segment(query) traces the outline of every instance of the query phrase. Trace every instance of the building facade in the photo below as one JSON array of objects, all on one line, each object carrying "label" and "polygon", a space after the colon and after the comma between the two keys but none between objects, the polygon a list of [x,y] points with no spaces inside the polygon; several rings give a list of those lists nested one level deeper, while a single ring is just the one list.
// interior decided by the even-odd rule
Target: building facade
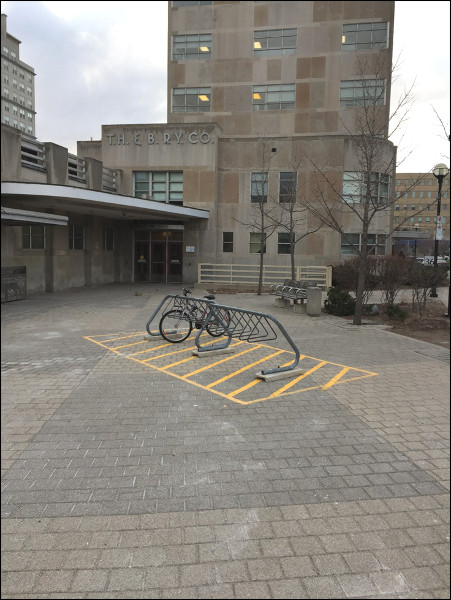
[{"label": "building facade", "polygon": [[[317,192],[318,174],[342,197],[351,198],[350,204],[361,202],[362,178],[356,115],[366,103],[374,103],[378,110],[378,161],[370,173],[378,204],[393,198],[396,149],[388,139],[388,116],[390,103],[394,2],[175,2],[168,2],[168,111],[166,124],[103,125],[100,141],[79,141],[67,175],[67,154],[62,161],[65,185],[77,171],[77,160],[113,172],[117,185],[113,192],[127,198],[130,206],[109,214],[112,238],[122,240],[113,251],[116,269],[110,269],[107,280],[197,282],[200,264],[258,266],[263,251],[265,263],[289,270],[291,249],[294,244],[296,265],[333,266],[349,253],[349,245],[337,229],[319,227],[317,218],[307,211],[299,216],[295,230],[286,229],[287,211],[283,210],[292,199],[312,199]],[[369,230],[369,241],[380,255],[391,251],[392,213],[389,208],[377,214]],[[88,273],[87,239],[94,250],[91,227],[102,228],[103,213],[97,213],[99,205],[85,206],[78,204],[76,220],[83,220],[84,240],[76,242],[84,251],[83,267]],[[339,228],[360,243],[361,221],[344,201],[337,211]],[[38,207],[74,219],[68,211],[77,203],[46,202],[44,193]],[[22,198],[21,209],[31,209],[34,200]],[[10,207],[19,200],[11,195],[2,197]],[[101,266],[97,265],[95,282],[101,280]],[[79,277],[79,283],[93,281],[92,277]],[[8,254],[15,254],[12,243]]]},{"label": "building facade", "polygon": [[20,60],[19,52],[21,42],[7,31],[7,15],[1,14],[1,56],[2,62],[1,123],[11,126],[32,137],[36,137],[36,129],[35,122],[36,118],[35,101],[35,75],[34,68]]},{"label": "building facade", "polygon": [[[394,224],[396,229],[393,235],[395,249],[406,254],[415,254],[419,256],[432,255],[434,251],[438,202],[438,182],[433,173],[422,174],[418,173],[396,173],[396,202],[394,206]],[[441,194],[440,213],[442,220],[442,238],[439,242],[439,254],[449,254],[450,234],[450,218],[449,175],[443,179]]]}]

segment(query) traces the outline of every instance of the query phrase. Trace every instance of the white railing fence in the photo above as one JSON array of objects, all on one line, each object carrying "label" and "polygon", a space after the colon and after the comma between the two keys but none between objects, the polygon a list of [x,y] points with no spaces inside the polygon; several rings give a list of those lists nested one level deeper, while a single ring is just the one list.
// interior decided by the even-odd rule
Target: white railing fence
[{"label": "white railing fence", "polygon": [[[247,285],[258,285],[259,275],[259,265],[223,264],[200,263],[198,266],[198,284],[202,284]],[[332,266],[297,266],[295,280],[307,281],[311,284],[315,284],[327,290],[332,286]],[[263,270],[263,285],[268,286],[272,284],[282,283],[286,280],[291,279],[291,268],[287,266],[264,265]]]}]

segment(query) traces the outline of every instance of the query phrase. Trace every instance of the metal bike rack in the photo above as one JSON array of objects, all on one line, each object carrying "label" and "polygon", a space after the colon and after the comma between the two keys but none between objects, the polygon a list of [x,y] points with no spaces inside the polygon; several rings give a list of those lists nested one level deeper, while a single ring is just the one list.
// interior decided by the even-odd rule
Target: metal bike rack
[{"label": "metal bike rack", "polygon": [[[199,353],[225,349],[229,347],[232,339],[236,339],[248,342],[259,342],[277,339],[278,335],[276,329],[277,328],[284,337],[295,353],[295,357],[292,364],[287,366],[264,370],[257,376],[265,376],[292,372],[299,363],[300,353],[297,347],[280,322],[274,317],[268,314],[215,303],[210,306],[210,312],[196,336],[195,341]],[[228,338],[222,342],[201,346],[200,341],[200,336],[206,328],[212,316],[219,321],[221,325],[226,326],[223,317],[227,313],[230,319],[223,336]]]},{"label": "metal bike rack", "polygon": [[[216,302],[213,300],[209,300],[205,298],[201,298],[182,296],[174,294],[164,296],[160,303],[149,319],[146,325],[146,329],[149,335],[153,337],[161,337],[160,331],[154,332],[151,331],[150,326],[152,322],[160,311],[162,315],[169,310],[178,309],[183,310],[187,303],[194,306],[200,310],[205,311],[207,306]],[[185,320],[189,320],[188,315]]]},{"label": "metal bike rack", "polygon": [[[150,330],[150,324],[159,312],[165,312],[174,308],[183,310],[187,302],[204,311],[208,310],[202,325],[196,335],[195,342],[199,353],[205,354],[209,352],[225,350],[229,348],[232,339],[249,342],[259,342],[277,339],[278,335],[277,330],[282,334],[295,353],[293,363],[287,366],[264,370],[256,376],[264,378],[269,375],[287,374],[294,375],[293,371],[299,363],[300,353],[297,347],[280,322],[274,317],[268,314],[220,304],[215,301],[202,298],[195,298],[177,295],[167,295],[162,300],[146,324],[146,329],[150,336],[160,336],[159,332],[155,333]],[[224,327],[223,341],[202,345],[199,339],[213,317]],[[228,322],[224,320],[226,316],[230,317]]]}]

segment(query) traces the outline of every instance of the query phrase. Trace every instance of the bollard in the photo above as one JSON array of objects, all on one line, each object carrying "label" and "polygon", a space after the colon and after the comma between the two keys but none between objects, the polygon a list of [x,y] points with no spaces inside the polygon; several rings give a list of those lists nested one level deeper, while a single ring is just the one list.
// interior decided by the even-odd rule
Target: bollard
[{"label": "bollard", "polygon": [[312,316],[321,316],[322,289],[318,287],[308,287],[307,290],[307,306],[306,311],[307,315]]}]

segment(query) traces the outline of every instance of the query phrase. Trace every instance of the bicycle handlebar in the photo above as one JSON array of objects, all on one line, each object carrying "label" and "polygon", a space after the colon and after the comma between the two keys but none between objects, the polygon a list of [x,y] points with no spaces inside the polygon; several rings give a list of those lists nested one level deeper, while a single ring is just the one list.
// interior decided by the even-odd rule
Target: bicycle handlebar
[{"label": "bicycle handlebar", "polygon": [[186,296],[187,296],[187,295],[192,293],[191,290],[187,289],[188,288],[183,288],[183,295]]}]

